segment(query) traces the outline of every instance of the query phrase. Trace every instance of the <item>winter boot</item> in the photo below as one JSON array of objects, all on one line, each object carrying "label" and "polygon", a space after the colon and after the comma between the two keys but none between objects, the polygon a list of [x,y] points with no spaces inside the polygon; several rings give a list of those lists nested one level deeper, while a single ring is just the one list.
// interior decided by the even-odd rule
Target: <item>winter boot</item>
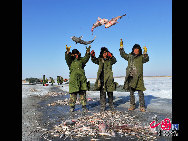
[{"label": "winter boot", "polygon": [[140,107],[140,111],[143,112],[145,112],[145,110],[146,112],[145,107]]},{"label": "winter boot", "polygon": [[135,110],[135,105],[131,104],[128,110],[131,111]]},{"label": "winter boot", "polygon": [[75,106],[71,106],[70,108],[70,112],[74,112],[75,108]]}]

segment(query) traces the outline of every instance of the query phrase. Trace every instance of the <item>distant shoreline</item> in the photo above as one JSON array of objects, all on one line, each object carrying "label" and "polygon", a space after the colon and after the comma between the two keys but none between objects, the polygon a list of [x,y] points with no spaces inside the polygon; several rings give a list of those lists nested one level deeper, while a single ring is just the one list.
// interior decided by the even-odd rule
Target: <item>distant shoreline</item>
[{"label": "distant shoreline", "polygon": [[[173,77],[171,76],[142,76],[145,77]],[[126,76],[117,76],[113,78],[119,78],[124,77]],[[90,79],[97,79],[95,78],[87,78]],[[23,81],[26,79],[22,80]],[[54,80],[56,80],[55,78]]]}]

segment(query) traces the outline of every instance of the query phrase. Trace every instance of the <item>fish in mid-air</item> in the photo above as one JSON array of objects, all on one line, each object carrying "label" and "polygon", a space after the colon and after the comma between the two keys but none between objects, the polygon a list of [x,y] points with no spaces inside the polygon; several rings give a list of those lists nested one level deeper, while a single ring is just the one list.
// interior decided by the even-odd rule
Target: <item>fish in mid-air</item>
[{"label": "fish in mid-air", "polygon": [[97,27],[105,24],[105,28],[107,28],[111,27],[111,26],[116,24],[117,22],[118,24],[117,20],[122,18],[122,17],[126,15],[125,13],[124,15],[115,17],[115,18],[110,19],[112,20],[104,19],[103,19],[99,17],[98,18],[96,22],[97,23],[94,23],[91,29],[92,33],[93,36],[93,32],[94,28],[96,28]]},{"label": "fish in mid-air", "polygon": [[75,42],[76,42],[77,45],[77,43],[84,44],[85,45],[90,44],[95,40],[96,36],[95,36],[93,40],[89,41],[86,41],[82,40],[83,36],[77,37],[74,36],[70,38]]},{"label": "fish in mid-air", "polygon": [[115,17],[116,18],[113,18],[105,24],[105,28],[107,28],[111,27],[111,26],[116,24],[117,22],[118,24],[117,20],[122,18],[122,17],[126,15],[125,13],[124,15]]},{"label": "fish in mid-air", "polygon": [[96,23],[93,24],[91,31],[93,32],[94,28],[95,28],[102,25],[106,24],[108,21],[108,19],[101,19],[99,16],[96,22]]}]

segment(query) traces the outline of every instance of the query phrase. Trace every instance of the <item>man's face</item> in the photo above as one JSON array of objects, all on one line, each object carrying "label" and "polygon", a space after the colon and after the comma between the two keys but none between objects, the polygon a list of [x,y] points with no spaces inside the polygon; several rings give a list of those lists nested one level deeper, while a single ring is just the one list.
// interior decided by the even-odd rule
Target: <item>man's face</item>
[{"label": "man's face", "polygon": [[139,53],[139,49],[137,48],[134,49],[134,54],[138,55]]},{"label": "man's face", "polygon": [[77,60],[78,58],[78,54],[73,54],[73,57],[74,55]]},{"label": "man's face", "polygon": [[106,58],[107,56],[107,52],[105,50],[103,53],[103,58]]}]

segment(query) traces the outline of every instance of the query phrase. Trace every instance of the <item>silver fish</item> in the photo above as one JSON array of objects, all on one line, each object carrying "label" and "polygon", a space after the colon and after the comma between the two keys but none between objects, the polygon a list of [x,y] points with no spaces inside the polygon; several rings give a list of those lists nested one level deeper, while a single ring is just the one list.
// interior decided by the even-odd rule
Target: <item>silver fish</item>
[{"label": "silver fish", "polygon": [[76,45],[77,43],[84,44],[85,45],[90,44],[95,40],[96,36],[95,36],[93,40],[89,41],[86,41],[82,40],[82,38],[83,36],[78,37],[72,36],[71,38],[75,43],[76,41]]}]

